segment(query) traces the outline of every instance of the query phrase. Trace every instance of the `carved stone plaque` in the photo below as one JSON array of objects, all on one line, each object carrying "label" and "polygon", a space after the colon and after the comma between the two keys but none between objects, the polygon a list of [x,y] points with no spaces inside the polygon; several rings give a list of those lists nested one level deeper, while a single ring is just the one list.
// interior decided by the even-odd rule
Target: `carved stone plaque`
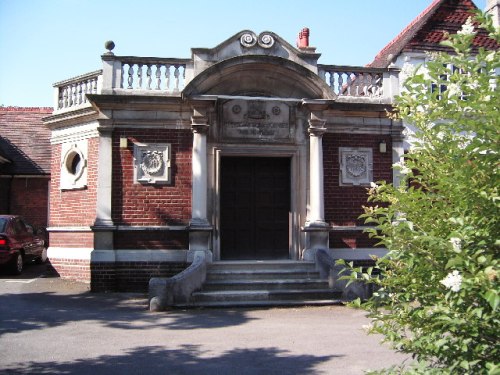
[{"label": "carved stone plaque", "polygon": [[170,144],[134,144],[134,158],[135,182],[150,184],[161,184],[170,183]]},{"label": "carved stone plaque", "polygon": [[340,185],[368,185],[372,182],[373,170],[373,165],[372,148],[349,148],[341,147],[339,150],[340,176]]},{"label": "carved stone plaque", "polygon": [[269,141],[278,140],[285,140],[290,138],[290,107],[285,103],[276,101],[254,100],[230,100],[223,105],[222,112],[222,136],[225,138],[233,138],[257,140]]}]

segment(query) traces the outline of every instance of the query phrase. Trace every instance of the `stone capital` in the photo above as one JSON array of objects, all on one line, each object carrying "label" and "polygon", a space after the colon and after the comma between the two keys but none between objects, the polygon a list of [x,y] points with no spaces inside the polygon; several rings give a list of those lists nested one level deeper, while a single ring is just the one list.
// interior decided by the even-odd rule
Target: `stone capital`
[{"label": "stone capital", "polygon": [[310,136],[321,137],[323,136],[327,129],[324,126],[324,121],[319,123],[314,123],[314,125],[309,121],[310,126],[308,129]]},{"label": "stone capital", "polygon": [[194,133],[203,134],[207,134],[208,130],[210,126],[208,123],[208,121],[206,118],[205,122],[199,120],[202,120],[200,119],[193,119],[193,117],[192,116],[192,121],[191,128],[193,132]]}]

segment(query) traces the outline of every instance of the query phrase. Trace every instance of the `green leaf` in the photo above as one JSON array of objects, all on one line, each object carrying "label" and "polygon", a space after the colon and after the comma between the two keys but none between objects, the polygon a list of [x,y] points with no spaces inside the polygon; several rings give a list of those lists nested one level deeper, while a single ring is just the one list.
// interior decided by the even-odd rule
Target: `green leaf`
[{"label": "green leaf", "polygon": [[483,296],[485,299],[489,304],[493,310],[494,311],[496,311],[497,308],[500,303],[500,296],[498,295],[498,291],[494,290],[488,290]]}]

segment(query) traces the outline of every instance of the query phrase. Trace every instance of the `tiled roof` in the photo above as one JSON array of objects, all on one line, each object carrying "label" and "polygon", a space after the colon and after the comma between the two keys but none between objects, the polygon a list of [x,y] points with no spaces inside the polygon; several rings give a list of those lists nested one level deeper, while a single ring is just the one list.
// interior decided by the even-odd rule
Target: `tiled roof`
[{"label": "tiled roof", "polygon": [[[379,52],[371,64],[368,64],[372,67],[388,67],[392,61],[394,59],[403,52],[428,51],[450,51],[439,44],[444,38],[446,32],[452,34],[460,30],[473,10],[477,10],[477,8],[471,0],[435,0],[395,38]],[[489,39],[484,31],[479,30],[474,42],[474,47],[499,48],[493,40]]]},{"label": "tiled roof", "polygon": [[51,156],[50,137],[50,131],[42,122],[42,118],[51,114],[54,109],[46,107],[0,107],[0,175],[45,175],[50,174],[50,160]]}]

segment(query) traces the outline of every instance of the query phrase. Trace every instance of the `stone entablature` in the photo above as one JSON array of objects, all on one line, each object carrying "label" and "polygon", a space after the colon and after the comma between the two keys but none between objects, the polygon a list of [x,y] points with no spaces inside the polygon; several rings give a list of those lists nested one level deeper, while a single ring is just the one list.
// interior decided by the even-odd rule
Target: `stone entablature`
[{"label": "stone entablature", "polygon": [[294,108],[284,102],[268,100],[245,100],[238,99],[225,102],[222,106],[222,119],[220,125],[221,140],[235,140],[259,142],[277,142],[288,141],[294,137]]}]

